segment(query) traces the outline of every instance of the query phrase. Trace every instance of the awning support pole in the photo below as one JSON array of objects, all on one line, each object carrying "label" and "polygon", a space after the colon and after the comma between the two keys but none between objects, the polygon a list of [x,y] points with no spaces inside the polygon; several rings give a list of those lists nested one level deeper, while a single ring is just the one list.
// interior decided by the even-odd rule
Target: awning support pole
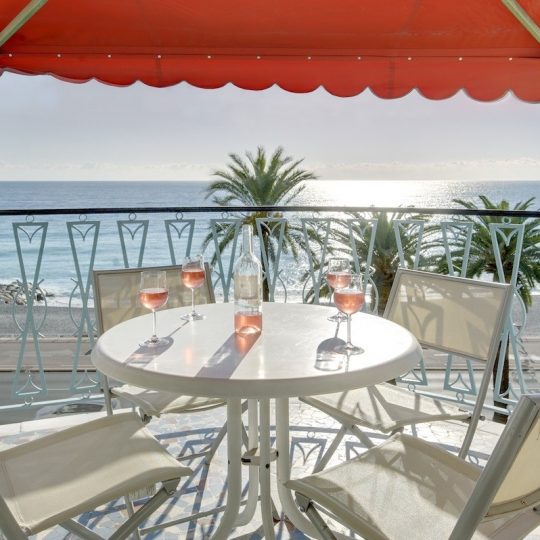
[{"label": "awning support pole", "polygon": [[517,0],[501,0],[502,2],[509,10],[526,30],[540,43],[540,27],[536,23],[522,7]]},{"label": "awning support pole", "polygon": [[0,33],[0,48],[40,9],[47,3],[47,0],[31,0],[19,13]]}]

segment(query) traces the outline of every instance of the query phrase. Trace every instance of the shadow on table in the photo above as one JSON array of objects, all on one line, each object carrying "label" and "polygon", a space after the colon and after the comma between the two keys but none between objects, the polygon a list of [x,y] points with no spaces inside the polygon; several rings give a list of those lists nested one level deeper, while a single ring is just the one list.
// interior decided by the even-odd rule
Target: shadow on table
[{"label": "shadow on table", "polygon": [[204,366],[200,369],[196,376],[199,377],[220,378],[224,379],[229,378],[260,337],[260,333],[243,335],[233,333],[206,362]]}]

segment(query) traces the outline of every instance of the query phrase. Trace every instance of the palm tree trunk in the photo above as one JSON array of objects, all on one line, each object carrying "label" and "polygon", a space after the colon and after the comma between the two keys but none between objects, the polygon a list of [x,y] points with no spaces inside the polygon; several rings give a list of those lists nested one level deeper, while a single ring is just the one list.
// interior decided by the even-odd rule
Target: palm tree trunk
[{"label": "palm tree trunk", "polygon": [[[501,376],[501,382],[499,391],[499,395],[507,395],[509,387],[509,357],[510,343],[509,340],[506,344],[505,356],[503,361],[504,363]],[[493,369],[492,378],[494,391],[493,402],[496,407],[507,409],[507,404],[499,400],[495,394],[496,381],[500,360],[500,351],[502,346],[502,342],[500,342],[497,352],[496,360]],[[509,416],[495,411],[493,418],[493,421],[500,423],[506,424]],[[505,277],[506,284],[510,283],[510,277]],[[496,280],[494,271],[493,276],[493,280]]]},{"label": "palm tree trunk", "polygon": [[393,282],[395,276],[395,272],[391,274],[385,274],[384,276],[380,276],[377,280],[377,275],[375,278],[375,282],[379,295],[378,309],[378,313],[382,316],[385,310],[389,295]]},{"label": "palm tree trunk", "polygon": [[[261,251],[264,250],[269,261],[270,254],[269,256],[269,251],[270,243],[269,234],[265,227],[262,230],[262,240]],[[267,302],[270,298],[270,294],[269,277],[265,275],[262,283],[263,301]],[[261,253],[260,262],[263,263],[262,251]]]},{"label": "palm tree trunk", "polygon": [[[500,391],[500,395],[506,395],[509,388],[509,353],[510,343],[507,343],[504,359],[504,363],[501,380]],[[507,409],[507,404],[504,402],[499,400],[495,394],[496,380],[500,357],[500,350],[502,345],[502,341],[498,348],[496,361],[493,368],[492,378],[494,391],[493,402],[496,407]],[[505,424],[508,419],[508,415],[494,411],[493,421]]]},{"label": "palm tree trunk", "polygon": [[269,284],[267,279],[266,276],[263,280],[262,284],[263,300],[264,302],[268,302],[269,300]]}]

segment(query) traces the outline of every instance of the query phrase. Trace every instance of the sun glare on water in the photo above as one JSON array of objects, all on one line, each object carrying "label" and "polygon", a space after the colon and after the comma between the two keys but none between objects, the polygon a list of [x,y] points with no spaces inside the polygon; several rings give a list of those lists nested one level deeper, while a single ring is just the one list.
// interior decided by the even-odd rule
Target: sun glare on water
[{"label": "sun glare on water", "polygon": [[362,206],[376,206],[389,207],[406,206],[412,204],[420,206],[424,199],[427,204],[432,198],[429,192],[433,190],[432,186],[425,182],[395,181],[339,180],[325,180],[310,183],[309,189],[301,195],[302,203],[313,205]]}]

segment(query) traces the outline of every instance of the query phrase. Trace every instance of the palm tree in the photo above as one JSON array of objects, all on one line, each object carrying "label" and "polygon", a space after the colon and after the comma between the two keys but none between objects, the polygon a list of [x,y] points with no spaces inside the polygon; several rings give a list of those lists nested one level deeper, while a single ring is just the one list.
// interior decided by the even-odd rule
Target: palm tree
[{"label": "palm tree", "polygon": [[[524,224],[524,235],[517,280],[518,291],[526,307],[530,308],[532,301],[531,292],[535,284],[540,282],[540,251],[538,247],[540,240],[540,219],[520,217],[505,218],[504,224]],[[493,223],[503,223],[502,219],[497,216],[465,216],[464,219],[473,223],[473,235],[467,273],[468,277],[478,277],[486,273],[492,275],[494,279],[498,278],[495,254],[493,250],[489,225]],[[494,204],[487,196],[479,195],[484,207],[481,208],[472,202],[454,198],[455,202],[468,209],[475,210],[494,210],[499,211],[508,210],[525,211],[530,210],[534,202],[534,197],[522,202],[516,203],[512,209],[506,199]],[[514,235],[507,244],[499,241],[499,248],[505,281],[510,282],[517,245],[517,237]],[[462,250],[457,250],[453,253],[459,258],[462,254]]]},{"label": "palm tree", "polygon": [[[494,223],[523,224],[525,228],[517,278],[517,289],[527,310],[532,304],[531,291],[540,280],[540,218],[516,217],[504,218],[504,223],[499,216],[485,215],[478,216],[464,216],[465,220],[473,223],[473,233],[467,273],[467,277],[479,277],[484,274],[492,275],[494,280],[499,280],[496,258],[492,243],[489,225]],[[530,210],[534,202],[534,197],[522,202],[518,202],[511,208],[508,201],[502,200],[497,203],[492,201],[487,197],[481,194],[480,199],[483,206],[479,207],[475,203],[459,199],[453,201],[470,210],[510,210],[525,211]],[[510,282],[517,249],[517,236],[513,235],[506,244],[502,239],[498,244],[505,281]],[[509,349],[507,345],[500,391],[502,396],[509,390]],[[463,248],[453,250],[452,255],[459,259],[463,257]],[[498,367],[498,361],[494,368],[493,376],[494,384]],[[506,404],[495,399],[495,404],[506,408]],[[496,415],[497,420],[506,420],[505,415]]]},{"label": "palm tree", "polygon": [[[313,172],[300,168],[303,159],[295,160],[290,156],[286,156],[282,147],[278,147],[269,158],[264,148],[259,146],[255,154],[246,151],[246,159],[234,153],[228,154],[231,161],[224,169],[217,170],[212,173],[217,179],[208,186],[205,198],[212,197],[212,202],[220,206],[277,206],[290,204],[305,188],[304,182],[317,178]],[[301,231],[287,223],[283,245],[283,253],[291,253],[296,261],[302,244]],[[243,216],[244,223],[252,224],[254,234],[256,234],[256,218],[278,218],[283,216],[277,212],[257,211]],[[262,247],[272,260],[275,254],[271,244],[271,231],[263,227],[262,232]],[[266,279],[263,283],[263,298],[268,301],[269,289]],[[230,235],[222,239],[220,248],[224,249],[233,239]],[[212,238],[209,234],[202,245],[206,247]]]},{"label": "palm tree", "polygon": [[[378,311],[382,314],[385,308],[395,275],[400,262],[393,222],[399,219],[406,219],[423,220],[424,216],[403,212],[391,214],[382,211],[370,213],[367,217],[354,213],[347,214],[357,223],[352,228],[355,241],[355,249],[361,264],[368,259],[370,244],[370,239],[365,237],[361,230],[365,220],[377,219],[377,225],[371,263],[373,281],[378,293]],[[410,265],[413,263],[418,237],[413,231],[402,244],[404,260]],[[339,250],[350,255],[350,242],[348,226],[334,230],[334,238]],[[423,257],[420,262],[421,266],[425,266],[426,262]],[[430,231],[426,228],[423,235]]]}]

